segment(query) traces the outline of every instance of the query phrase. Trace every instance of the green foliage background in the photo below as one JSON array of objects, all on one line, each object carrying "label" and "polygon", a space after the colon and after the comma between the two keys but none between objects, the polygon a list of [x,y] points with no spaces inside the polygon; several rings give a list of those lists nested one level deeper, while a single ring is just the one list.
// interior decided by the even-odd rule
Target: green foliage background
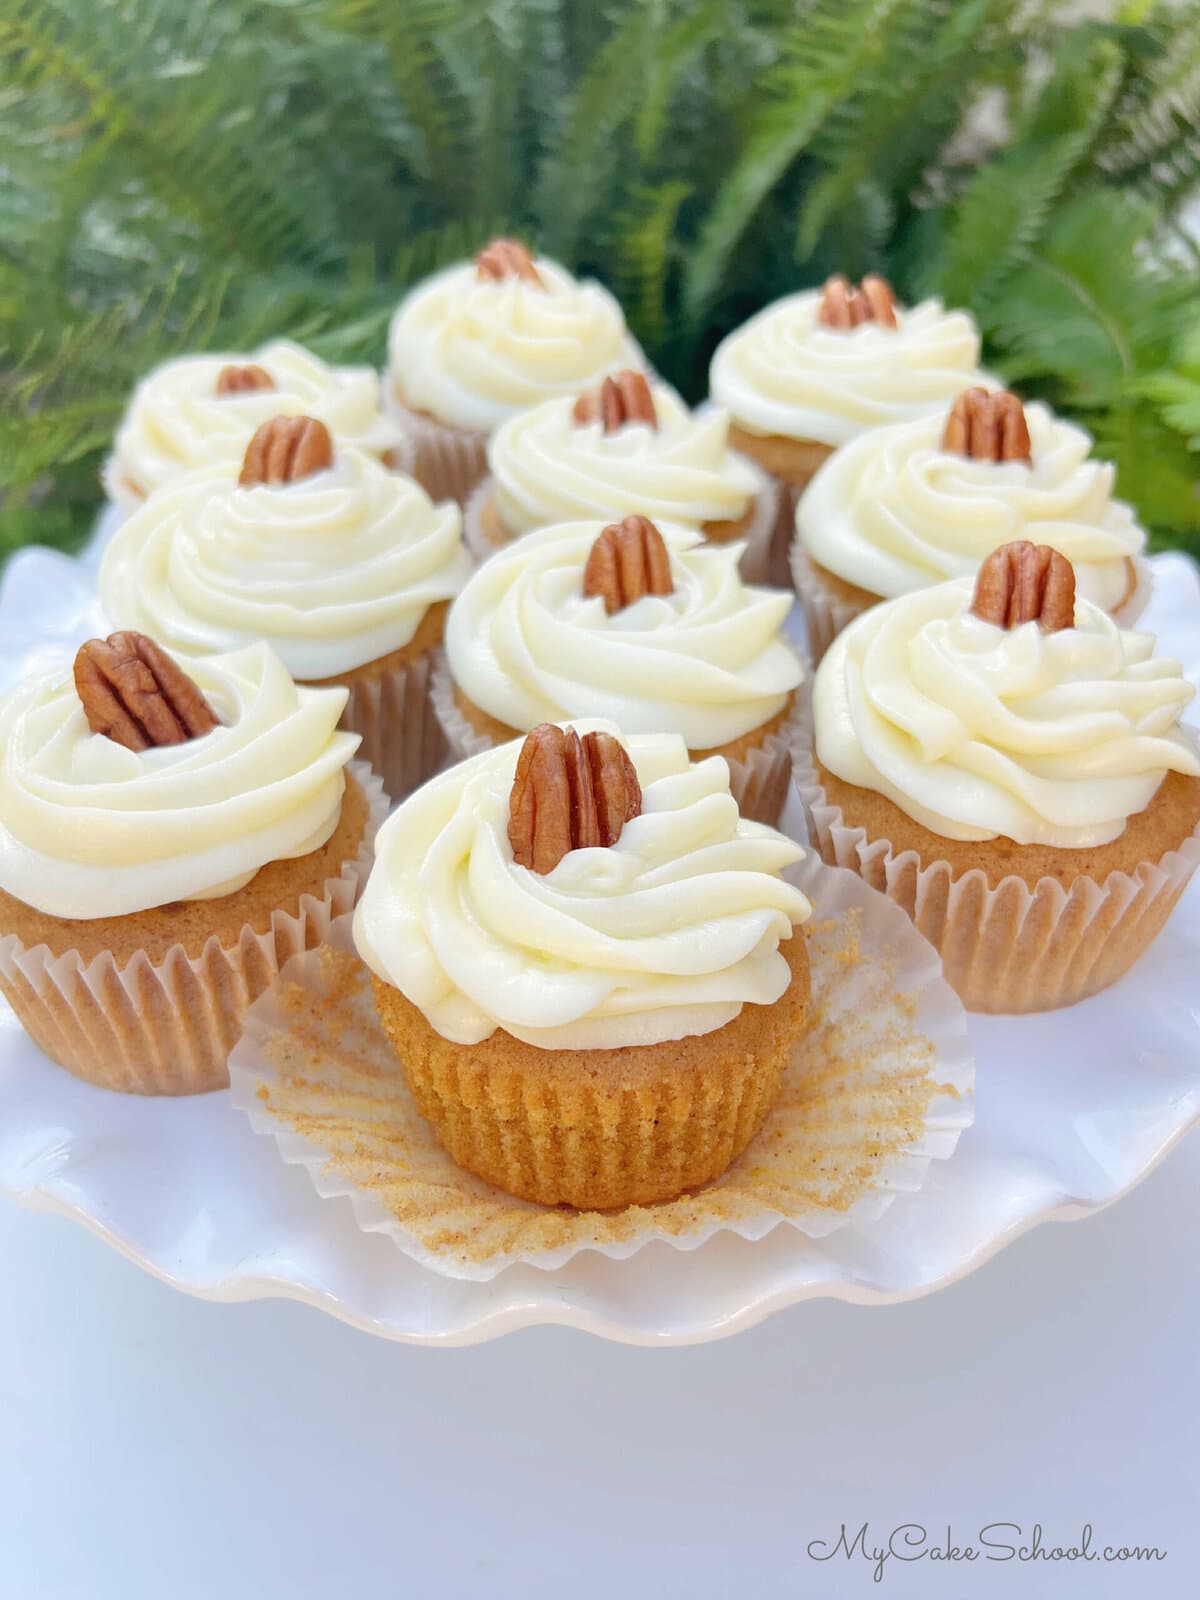
[{"label": "green foliage background", "polygon": [[703,394],[708,356],[719,335],[770,298],[838,271],[885,270],[906,299],[936,291],[980,318],[991,364],[1011,381],[1080,417],[1119,466],[1119,486],[1161,540],[1200,549],[1200,255],[1179,217],[1200,186],[1200,5],[1125,4],[1110,22],[1064,23],[1061,6],[1001,0],[195,0],[0,0],[0,554],[30,539],[70,546],[84,534],[99,498],[97,469],[134,379],[157,360],[189,348],[246,348],[272,332],[290,332],[331,358],[382,360],[387,317],[404,285],[505,229],[613,286],[654,362],[692,399]]}]

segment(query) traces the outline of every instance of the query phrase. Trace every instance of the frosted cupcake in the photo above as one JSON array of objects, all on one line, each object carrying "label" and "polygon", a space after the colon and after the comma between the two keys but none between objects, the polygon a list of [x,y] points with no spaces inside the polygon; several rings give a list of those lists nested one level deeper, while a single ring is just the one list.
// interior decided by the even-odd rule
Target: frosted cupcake
[{"label": "frosted cupcake", "polygon": [[753,1138],[778,1093],[782,1072],[804,1026],[810,977],[802,925],[812,913],[806,897],[780,876],[803,853],[790,839],[740,817],[721,759],[691,765],[682,739],[666,735],[625,737],[608,722],[545,727],[440,774],[406,802],[379,834],[378,859],[354,922],[355,945],[373,973],[378,1010],[419,1107],[455,1161],[493,1184],[530,1200],[599,1210],[665,1201],[718,1177]]},{"label": "frosted cupcake", "polygon": [[262,423],[277,415],[308,415],[321,421],[342,442],[392,465],[404,465],[397,422],[382,411],[379,378],[370,368],[330,366],[296,343],[276,339],[250,354],[200,354],[170,360],[152,371],[137,386],[118,431],[103,474],[106,492],[123,511],[133,510],[152,492],[194,469],[221,465],[239,467],[252,435]]},{"label": "frosted cupcake", "polygon": [[617,525],[583,520],[533,532],[496,553],[475,572],[451,609],[446,632],[446,664],[435,671],[433,699],[454,753],[461,757],[509,740],[545,722],[609,715],[628,733],[670,732],[683,738],[694,758],[724,755],[732,764],[734,791],[745,813],[774,821],[786,793],[789,761],[785,737],[804,667],[781,632],[791,595],[745,585],[738,572],[739,545],[708,545],[699,532],[630,516]]},{"label": "frosted cupcake", "polygon": [[836,633],[868,606],[955,577],[974,576],[984,558],[1000,545],[1020,538],[1052,547],[1071,560],[1080,595],[1128,626],[1147,599],[1149,585],[1141,555],[1147,540],[1130,507],[1113,498],[1114,467],[1090,457],[1091,436],[1035,402],[1023,408],[1015,394],[972,388],[959,395],[947,413],[875,430],[840,448],[819,470],[797,505],[792,572],[805,609],[810,647],[817,661]]},{"label": "frosted cupcake", "polygon": [[1154,658],[1152,636],[1121,630],[1108,614],[1075,594],[1071,563],[1050,549],[1016,542],[989,555],[977,575],[913,592],[863,613],[832,641],[814,679],[815,754],[807,764],[797,751],[797,779],[824,859],[852,869],[904,907],[941,954],[947,978],[973,1010],[1015,1012],[1051,1009],[1095,993],[1120,977],[1152,941],[1200,859],[1200,761],[1194,736],[1178,720],[1194,693],[1174,660]]},{"label": "frosted cupcake", "polygon": [[461,541],[461,515],[454,503],[434,504],[414,480],[386,470],[372,457],[334,442],[316,419],[282,418],[263,424],[247,451],[240,477],[224,467],[193,474],[156,494],[120,528],[103,557],[99,591],[112,621],[142,630],[188,657],[224,651],[266,638],[297,681],[350,691],[342,724],[362,737],[361,753],[378,771],[389,794],[398,798],[434,771],[444,752],[436,720],[427,710],[431,658],[442,637],[447,603],[460,590],[472,565]]},{"label": "frosted cupcake", "polygon": [[266,644],[182,665],[144,636],[127,632],[83,645],[73,667],[21,682],[0,704],[0,988],[34,1041],[67,1070],[105,1087],[149,1094],[187,1094],[227,1084],[227,1059],[249,1005],[268,987],[289,956],[322,942],[334,917],[350,910],[370,866],[372,838],[386,808],[377,782],[361,764],[347,769],[358,740],[336,729],[346,692],[298,688]]},{"label": "frosted cupcake", "polygon": [[416,453],[414,471],[435,498],[452,497],[464,503],[486,471],[486,444],[491,433],[508,418],[555,396],[572,395],[624,367],[643,367],[642,354],[628,332],[620,305],[599,283],[576,281],[564,268],[510,240],[494,240],[474,258],[439,273],[412,289],[396,310],[389,333],[389,393]]},{"label": "frosted cupcake", "polygon": [[744,541],[743,574],[751,579],[764,575],[766,551],[777,513],[777,488],[767,475],[728,447],[728,416],[717,410],[694,415],[666,385],[650,385],[644,375],[629,368],[576,398],[560,397],[513,417],[501,425],[488,444],[489,477],[477,488],[467,508],[465,534],[473,553],[482,559],[513,538],[555,523],[593,518],[616,519],[635,513],[660,521],[699,528],[709,542]]},{"label": "frosted cupcake", "polygon": [[889,284],[870,275],[855,289],[842,277],[831,277],[823,288],[797,292],[768,306],[720,342],[710,368],[710,396],[733,417],[729,442],[785,485],[772,577],[785,582],[795,497],[833,450],[870,429],[942,410],[968,382],[978,381],[979,336],[972,318],[964,311],[946,311],[936,298],[907,309],[897,306]]}]

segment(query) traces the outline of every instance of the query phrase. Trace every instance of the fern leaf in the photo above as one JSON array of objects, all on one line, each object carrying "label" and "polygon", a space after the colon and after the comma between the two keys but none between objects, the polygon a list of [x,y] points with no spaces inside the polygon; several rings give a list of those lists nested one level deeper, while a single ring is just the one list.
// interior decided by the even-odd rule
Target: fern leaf
[{"label": "fern leaf", "polygon": [[860,0],[856,3],[819,5],[799,24],[796,34],[788,39],[784,57],[755,87],[756,112],[744,148],[701,229],[692,255],[685,287],[685,310],[694,324],[706,313],[719,294],[722,280],[746,231],[763,200],[802,153],[834,109],[852,91],[859,73],[870,63],[882,60],[886,55],[889,19],[899,0]]},{"label": "fern leaf", "polygon": [[936,285],[951,304],[969,304],[980,312],[1030,251],[1105,116],[1120,82],[1121,59],[1111,42],[1101,41],[1069,71],[1053,75],[1042,94],[1024,138],[973,177],[959,202],[945,242],[945,258],[935,274]]}]

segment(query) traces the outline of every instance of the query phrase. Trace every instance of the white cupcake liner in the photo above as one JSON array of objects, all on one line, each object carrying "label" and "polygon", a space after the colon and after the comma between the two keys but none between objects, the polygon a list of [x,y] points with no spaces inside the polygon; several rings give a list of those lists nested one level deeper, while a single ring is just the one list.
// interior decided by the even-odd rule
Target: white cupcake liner
[{"label": "white cupcake liner", "polygon": [[434,652],[428,651],[414,659],[370,679],[356,680],[349,685],[349,697],[340,726],[361,736],[358,757],[368,762],[381,781],[392,803],[401,800],[441,769],[447,749],[441,723],[430,704],[429,691]]},{"label": "white cupcake liner", "polygon": [[925,863],[914,849],[898,850],[889,839],[870,839],[864,828],[846,823],[841,808],[829,800],[814,763],[811,695],[805,695],[801,715],[790,723],[794,780],[808,819],[810,837],[827,863],[855,872],[904,911],[941,957],[946,978],[970,1011],[1016,1014],[1057,1009],[1092,995],[1116,982],[1143,953],[1161,927],[1200,862],[1200,827],[1156,862],[1142,862],[1132,874],[1115,869],[1101,881],[1079,876],[1068,887],[1044,877],[1033,888],[1012,874],[993,887],[979,867],[955,877],[946,860]]},{"label": "white cupcake liner", "polygon": [[492,492],[494,480],[489,473],[474,487],[463,508],[463,541],[473,559],[480,565],[499,551],[505,548],[510,541],[496,542],[488,536],[484,526],[484,508]]},{"label": "white cupcake liner", "polygon": [[[487,446],[490,434],[486,431],[456,429],[404,406],[392,396],[390,414],[397,420],[410,464],[406,469],[422,486],[434,501],[454,500],[464,507],[476,485],[487,473]],[[385,385],[390,393],[391,387],[385,378]]]},{"label": "white cupcake liner", "polygon": [[773,581],[770,576],[772,546],[778,524],[780,503],[783,497],[779,484],[746,458],[742,458],[759,475],[760,487],[755,499],[752,516],[745,530],[737,536],[745,546],[739,565],[741,576],[745,583],[761,584]]},{"label": "white cupcake liner", "polygon": [[109,951],[84,962],[76,951],[54,956],[45,944],[27,948],[14,933],[0,939],[0,986],[22,1025],[47,1055],[74,1074],[104,1088],[139,1094],[179,1096],[227,1086],[229,1053],[241,1033],[247,1010],[269,988],[287,961],[324,943],[335,922],[353,909],[374,861],[374,837],[389,808],[379,780],[362,762],[353,761],[348,768],[367,796],[368,814],[359,852],[324,883],[321,894],[302,894],[296,912],[281,908],[272,914],[270,931],[259,934],[247,924],[231,947],[211,938],[199,956],[189,957],[181,944],[156,961],[139,952],[120,967]]},{"label": "white cupcake liner", "polygon": [[[284,1162],[304,1167],[321,1197],[348,1200],[361,1229],[385,1234],[409,1257],[453,1279],[488,1280],[515,1263],[554,1270],[585,1248],[622,1260],[654,1240],[688,1251],[723,1231],[756,1241],[784,1222],[813,1238],[881,1216],[896,1194],[920,1188],[933,1161],[948,1159],[972,1117],[973,1058],[962,1008],[943,979],[934,954],[899,910],[853,875],[824,866],[811,851],[790,875],[815,904],[808,939],[813,988],[807,1029],[795,1048],[778,1102],[749,1148],[718,1182],[670,1203],[603,1213],[544,1207],[506,1195],[455,1166],[415,1107],[399,1063],[377,1019],[368,973],[351,951],[349,917],[335,925],[329,949],[295,959],[247,1018],[245,1032],[231,1059],[232,1099],[258,1132],[274,1138]],[[804,826],[795,796],[783,821],[790,831]]]},{"label": "white cupcake liner", "polygon": [[793,537],[790,553],[790,563],[793,582],[803,610],[809,652],[815,666],[819,664],[828,647],[840,632],[875,602],[858,603],[839,596],[822,580],[798,535]]},{"label": "white cupcake liner", "polygon": [[[779,485],[747,459],[746,463],[759,476],[760,486],[753,505],[753,513],[745,530],[736,537],[745,546],[739,565],[742,581],[749,583],[764,583],[766,579],[772,542],[777,524],[780,493]],[[476,562],[480,564],[513,541],[494,542],[484,528],[484,508],[492,492],[493,480],[489,474],[474,488],[464,507],[463,540]]]},{"label": "white cupcake liner", "polygon": [[[781,814],[790,789],[793,744],[799,735],[792,732],[792,721],[805,717],[803,683],[785,720],[764,741],[761,747],[750,749],[742,760],[729,759],[730,788],[744,817],[774,825]],[[439,651],[434,659],[430,684],[430,701],[445,736],[451,760],[461,761],[495,747],[495,740],[472,725],[457,704],[453,677],[444,651]],[[804,661],[805,683],[811,671]]]},{"label": "white cupcake liner", "polygon": [[[851,601],[839,595],[825,582],[803,543],[797,531],[793,536],[790,553],[792,579],[803,609],[809,650],[814,666],[818,665],[833,639],[858,616],[881,601],[873,598],[865,602]],[[1141,557],[1135,560],[1135,586],[1129,597],[1112,615],[1121,628],[1132,628],[1149,603],[1153,588],[1153,575],[1148,563]]]}]

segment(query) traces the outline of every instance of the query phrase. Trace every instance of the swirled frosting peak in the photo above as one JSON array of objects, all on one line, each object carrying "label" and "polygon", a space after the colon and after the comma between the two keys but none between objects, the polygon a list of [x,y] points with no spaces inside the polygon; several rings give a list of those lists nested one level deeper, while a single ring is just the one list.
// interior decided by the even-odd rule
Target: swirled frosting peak
[{"label": "swirled frosting peak", "polygon": [[216,729],[186,742],[137,752],[91,730],[69,669],[21,683],[0,702],[0,887],[24,903],[57,918],[90,919],[129,914],[176,901],[217,897],[237,890],[270,861],[300,857],[320,847],[333,833],[340,817],[345,768],[359,737],[337,730],[347,691],[298,688],[267,644],[258,644],[240,652],[187,663],[187,670],[219,720]]},{"label": "swirled frosting peak", "polygon": [[[614,1048],[649,1044],[710,1032],[734,1019],[744,1004],[771,1004],[785,992],[791,973],[779,946],[812,912],[806,897],[780,876],[804,852],[774,829],[742,819],[729,789],[728,766],[717,756],[692,766],[682,739],[661,735],[621,738],[634,764],[642,790],[642,813],[626,822],[613,847],[571,850],[544,876],[515,863],[508,836],[509,798],[522,740],[487,751],[430,781],[400,807],[379,833],[375,866],[354,919],[357,950],[376,974],[406,995],[445,1038],[475,1044],[499,1029],[546,1049]],[[618,733],[610,722],[580,722],[576,728]]]},{"label": "swirled frosting peak", "polygon": [[729,416],[717,410],[692,414],[668,386],[654,385],[652,392],[657,428],[635,421],[607,433],[600,418],[581,424],[573,420],[574,401],[560,397],[510,418],[494,434],[487,449],[496,507],[506,528],[515,535],[574,518],[620,517],[633,512],[690,526],[740,519],[762,484],[758,470],[728,447]]},{"label": "swirled frosting peak", "polygon": [[389,377],[399,401],[459,429],[490,431],[506,418],[556,395],[573,395],[619,368],[644,366],[641,351],[629,335],[621,308],[611,294],[598,283],[577,281],[559,264],[539,255],[535,263],[538,281],[518,276],[481,280],[474,262],[461,263],[432,276],[409,293],[394,313],[389,336]]},{"label": "swirled frosting peak", "polygon": [[[276,339],[250,355],[202,354],[172,359],[152,371],[137,386],[116,436],[113,452],[105,468],[106,484],[114,499],[123,502],[145,496],[182,473],[216,465],[240,466],[247,444],[259,425],[278,415],[308,415],[324,423],[339,442],[383,458],[399,443],[398,426],[381,411],[379,377],[370,368],[330,366],[296,343]],[[247,366],[262,368],[272,385],[219,390],[223,370]]]},{"label": "swirled frosting peak", "polygon": [[1152,636],[1121,630],[1104,612],[1084,599],[1076,601],[1075,626],[1047,633],[1034,620],[1005,629],[970,612],[973,583],[968,577],[933,586],[878,605],[860,616],[833,641],[814,678],[816,751],[823,766],[846,782],[881,793],[918,822],[945,838],[971,841],[996,837],[1084,850],[1119,838],[1129,818],[1146,808],[1168,771],[1200,776],[1196,742],[1179,724],[1180,713],[1195,694],[1175,660],[1154,657]]},{"label": "swirled frosting peak", "polygon": [[791,595],[743,584],[738,572],[741,544],[707,545],[699,532],[662,523],[657,526],[668,548],[673,593],[646,595],[609,616],[603,597],[583,595],[583,570],[603,522],[565,522],[527,535],[493,555],[473,575],[449,613],[445,646],[456,683],[473,704],[512,728],[527,731],[540,723],[609,715],[627,732],[680,734],[692,750],[715,749],[768,722],[780,712],[804,675],[799,658],[781,635]]},{"label": "swirled frosting peak", "polygon": [[847,582],[888,599],[949,578],[973,574],[993,548],[1020,538],[1052,547],[1071,560],[1080,594],[1109,612],[1120,606],[1129,586],[1129,563],[1142,552],[1146,539],[1129,506],[1112,498],[1114,467],[1090,457],[1091,439],[1083,430],[1056,417],[1046,406],[1034,402],[1024,407],[1031,440],[1031,463],[980,460],[941,448],[942,413],[866,433],[840,449],[823,464],[800,499],[796,521],[803,544],[815,561]]},{"label": "swirled frosting peak", "polygon": [[333,677],[386,656],[410,642],[429,607],[458,593],[472,565],[461,542],[461,516],[455,504],[434,505],[418,484],[354,450],[339,448],[332,468],[282,485],[241,486],[228,468],[192,474],[154,496],[121,526],[105,554],[100,575],[100,593],[110,617],[190,656],[228,650],[261,638],[268,640],[297,679],[312,681]]},{"label": "swirled frosting peak", "polygon": [[763,309],[722,341],[713,357],[709,387],[713,398],[747,432],[841,445],[866,430],[943,409],[969,383],[991,382],[976,371],[980,349],[979,335],[968,313],[947,310],[934,298],[909,309],[896,308],[896,328],[869,321],[848,330],[823,326],[818,319],[822,291],[808,290],[784,298]]}]

